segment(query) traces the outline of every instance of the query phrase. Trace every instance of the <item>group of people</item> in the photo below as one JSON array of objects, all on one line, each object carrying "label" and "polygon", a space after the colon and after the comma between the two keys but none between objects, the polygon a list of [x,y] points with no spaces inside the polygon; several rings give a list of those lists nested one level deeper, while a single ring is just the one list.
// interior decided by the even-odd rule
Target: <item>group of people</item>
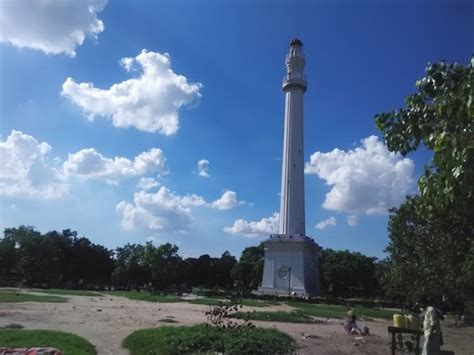
[{"label": "group of people", "polygon": [[[424,339],[422,355],[437,355],[441,354],[441,347],[443,344],[443,338],[441,329],[440,320],[445,320],[440,306],[442,302],[428,298],[424,303],[423,330]],[[344,329],[348,335],[369,335],[369,328],[365,326],[361,329],[357,323],[357,315],[350,313],[349,319],[347,319],[344,325]]]}]

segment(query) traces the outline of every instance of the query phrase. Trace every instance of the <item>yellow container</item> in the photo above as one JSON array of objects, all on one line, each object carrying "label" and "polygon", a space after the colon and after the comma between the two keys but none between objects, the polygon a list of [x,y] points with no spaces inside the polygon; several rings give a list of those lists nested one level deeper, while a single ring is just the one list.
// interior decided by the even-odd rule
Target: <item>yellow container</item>
[{"label": "yellow container", "polygon": [[408,318],[409,323],[409,327],[408,328],[412,330],[419,330],[420,324],[419,325],[419,320],[417,316],[409,315]]},{"label": "yellow container", "polygon": [[403,328],[407,327],[406,326],[406,323],[405,318],[403,315],[399,314],[394,314],[393,317],[394,327]]},{"label": "yellow container", "polygon": [[405,324],[404,328],[407,329],[411,329],[411,324],[410,322],[411,320],[408,315],[404,315]]}]

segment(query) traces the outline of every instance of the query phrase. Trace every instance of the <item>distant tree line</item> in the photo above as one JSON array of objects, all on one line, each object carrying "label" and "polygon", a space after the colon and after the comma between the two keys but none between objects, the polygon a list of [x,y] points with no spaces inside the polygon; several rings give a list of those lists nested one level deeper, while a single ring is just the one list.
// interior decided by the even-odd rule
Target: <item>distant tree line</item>
[{"label": "distant tree line", "polygon": [[[257,289],[261,280],[263,271],[264,251],[263,244],[246,248],[242,251],[239,261],[226,250],[218,259],[205,254],[195,258],[182,258],[178,253],[178,247],[169,243],[156,246],[150,242],[143,244],[127,244],[114,250],[110,250],[83,237],[79,238],[75,232],[68,229],[61,232],[54,231],[42,234],[30,226],[21,226],[17,228],[5,228],[3,239],[0,239],[0,284],[6,285],[9,281],[35,287],[98,288],[113,286],[120,289],[187,290],[194,287],[245,292]],[[329,297],[358,297],[371,298],[381,295],[377,273],[379,263],[376,258],[365,256],[359,253],[323,249],[320,253],[320,263],[323,287]]]}]

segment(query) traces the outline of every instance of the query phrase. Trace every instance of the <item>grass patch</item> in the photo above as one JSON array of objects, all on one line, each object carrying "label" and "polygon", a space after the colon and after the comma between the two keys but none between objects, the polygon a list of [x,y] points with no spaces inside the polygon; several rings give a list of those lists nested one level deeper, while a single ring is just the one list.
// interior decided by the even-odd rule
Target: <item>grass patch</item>
[{"label": "grass patch", "polygon": [[[295,312],[316,317],[329,318],[348,318],[347,312],[352,308],[346,307],[348,306],[336,305],[312,304],[300,302],[290,302],[287,304],[298,309]],[[353,309],[353,313],[360,317],[388,319],[392,319],[394,313],[401,313],[397,311],[375,308],[371,308],[358,306]]]},{"label": "grass patch", "polygon": [[242,330],[234,329],[227,329],[225,330],[203,324],[194,326],[183,326],[175,327],[165,326],[157,328],[139,330],[133,333],[126,338],[123,343],[123,347],[130,350],[132,355],[145,354],[187,354],[214,353],[237,354],[283,354],[290,353],[295,349],[293,339],[286,334],[273,329],[254,328]]},{"label": "grass patch", "polygon": [[8,347],[53,347],[58,349],[65,354],[77,355],[96,354],[95,347],[85,339],[73,334],[58,331],[36,330],[9,330],[0,330],[0,345]]},{"label": "grass patch", "polygon": [[[296,310],[289,312],[282,311],[270,312],[264,312],[260,311],[244,313],[245,312],[237,312],[231,315],[232,318],[243,318],[248,314],[248,320],[268,321],[279,322],[302,323],[314,323],[318,321],[314,319],[314,317],[323,318],[348,318],[347,312],[351,309],[347,307],[339,305],[321,305],[290,301],[289,305],[296,308]],[[352,312],[360,318],[364,318],[366,320],[374,320],[374,318],[388,319],[392,319],[395,310],[386,310],[374,308],[362,307],[355,307]]]},{"label": "grass patch", "polygon": [[354,307],[354,312],[357,316],[361,316],[367,318],[376,318],[383,319],[392,320],[395,313],[402,314],[406,314],[406,312],[402,312],[401,310],[392,310],[376,308],[360,307]]},{"label": "grass patch", "polygon": [[245,306],[254,307],[268,307],[273,305],[277,305],[281,304],[279,302],[269,301],[265,301],[254,299],[243,299],[238,302]]},{"label": "grass patch", "polygon": [[49,295],[47,296],[31,294],[26,293],[22,292],[0,291],[0,303],[26,302],[41,302],[54,303],[67,302],[67,298]]},{"label": "grass patch", "polygon": [[187,302],[192,304],[207,305],[220,305],[226,304],[230,303],[226,300],[219,299],[205,298],[198,298],[196,299],[190,300]]},{"label": "grass patch", "polygon": [[115,296],[125,297],[129,299],[136,300],[152,302],[168,303],[171,302],[184,302],[181,298],[174,296],[167,295],[153,294],[148,292],[130,291],[107,291],[103,293]]},{"label": "grass patch", "polygon": [[244,306],[255,307],[267,307],[273,305],[277,305],[280,303],[274,302],[264,301],[253,299],[239,299],[234,302],[225,299],[205,298],[200,298],[188,301],[188,302],[193,304],[210,305],[216,305],[229,304],[233,303],[240,304]]},{"label": "grass patch", "polygon": [[85,290],[79,290],[59,289],[34,289],[31,291],[42,293],[60,295],[70,295],[83,296],[98,297],[103,296],[103,295],[97,292]]},{"label": "grass patch", "polygon": [[231,318],[243,319],[248,316],[248,320],[266,321],[279,322],[302,323],[317,323],[312,316],[306,315],[302,313],[293,311],[293,312],[278,311],[272,312],[259,312],[237,312],[230,315]]}]

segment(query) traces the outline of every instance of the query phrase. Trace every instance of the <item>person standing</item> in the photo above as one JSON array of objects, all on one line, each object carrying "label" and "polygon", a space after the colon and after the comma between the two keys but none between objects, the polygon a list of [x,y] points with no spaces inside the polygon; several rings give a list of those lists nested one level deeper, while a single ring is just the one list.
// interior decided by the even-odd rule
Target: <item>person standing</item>
[{"label": "person standing", "polygon": [[442,332],[441,330],[440,319],[442,319],[441,311],[439,309],[435,308],[434,303],[429,300],[427,301],[428,306],[425,308],[425,312],[423,325],[424,335],[424,343],[422,355],[438,355],[442,353],[440,348],[443,343]]}]

